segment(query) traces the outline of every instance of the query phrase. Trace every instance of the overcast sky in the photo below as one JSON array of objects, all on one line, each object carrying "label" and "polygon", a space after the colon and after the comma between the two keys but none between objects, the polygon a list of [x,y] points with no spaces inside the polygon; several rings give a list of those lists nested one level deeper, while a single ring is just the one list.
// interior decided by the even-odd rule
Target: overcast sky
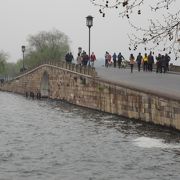
[{"label": "overcast sky", "polygon": [[[127,33],[131,31],[129,27],[128,22],[126,18],[123,19],[119,17],[116,10],[112,11],[108,11],[105,18],[100,15],[97,8],[92,5],[89,0],[0,0],[1,4],[0,9],[0,19],[1,25],[0,32],[0,50],[2,50],[9,53],[10,57],[8,61],[15,62],[20,58],[22,58],[21,45],[27,45],[27,39],[29,35],[34,35],[41,31],[50,31],[54,29],[57,29],[65,33],[70,38],[72,51],[75,57],[80,46],[88,52],[88,29],[86,25],[86,21],[85,17],[91,14],[94,18],[94,24],[91,30],[91,51],[94,51],[97,57],[104,57],[105,50],[111,53],[116,52],[122,52],[127,59],[129,56],[128,44],[129,44]],[[139,18],[145,23],[144,17],[148,15],[145,14]],[[135,56],[138,52],[134,52]]]}]

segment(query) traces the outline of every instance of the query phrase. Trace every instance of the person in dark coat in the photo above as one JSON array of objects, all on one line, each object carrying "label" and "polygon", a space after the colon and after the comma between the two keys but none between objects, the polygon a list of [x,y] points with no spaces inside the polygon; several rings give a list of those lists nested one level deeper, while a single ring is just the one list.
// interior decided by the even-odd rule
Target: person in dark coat
[{"label": "person in dark coat", "polygon": [[160,73],[163,73],[161,72],[165,73],[166,71],[166,65],[165,56],[163,55],[161,56],[160,65],[161,65],[160,68]]},{"label": "person in dark coat", "polygon": [[160,72],[161,70],[161,61],[162,63],[161,58],[161,54],[157,54],[159,55],[156,57],[156,73]]},{"label": "person in dark coat", "polygon": [[85,51],[83,51],[82,56],[82,62],[83,66],[87,66],[89,59],[89,57]]},{"label": "person in dark coat", "polygon": [[72,63],[72,61],[74,58],[71,52],[70,51],[69,55],[68,59],[69,57],[69,62]]},{"label": "person in dark coat", "polygon": [[168,72],[169,70],[169,62],[171,58],[170,57],[166,52],[165,57],[166,69]]},{"label": "person in dark coat", "polygon": [[69,62],[69,52],[65,55],[65,59],[68,64]]},{"label": "person in dark coat", "polygon": [[115,52],[112,57],[113,58],[114,68],[116,68],[116,62],[117,56]]},{"label": "person in dark coat", "polygon": [[124,58],[121,53],[122,52],[119,52],[118,57],[118,66],[120,69],[122,61]]},{"label": "person in dark coat", "polygon": [[150,54],[148,56],[148,70],[152,72],[153,68],[154,60],[154,58],[151,51]]},{"label": "person in dark coat", "polygon": [[143,58],[141,54],[142,53],[139,53],[136,59],[137,64],[138,68],[139,73],[140,72],[141,66],[141,65]]}]

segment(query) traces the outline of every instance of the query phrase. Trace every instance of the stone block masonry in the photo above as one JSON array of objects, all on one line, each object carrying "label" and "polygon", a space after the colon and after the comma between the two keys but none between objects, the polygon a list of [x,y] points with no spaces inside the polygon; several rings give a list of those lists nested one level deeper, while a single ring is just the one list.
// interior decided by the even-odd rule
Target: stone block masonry
[{"label": "stone block masonry", "polygon": [[[91,74],[84,74],[67,69],[47,64],[40,66],[33,70],[15,78],[15,79],[6,83],[0,87],[1,90],[24,94],[27,92],[34,92],[35,94],[39,91],[43,91],[43,88],[46,87],[48,94],[48,98],[55,99],[64,100],[70,103],[110,113],[115,114],[129,118],[140,120],[168,127],[171,127],[180,130],[180,99],[157,94],[149,92],[141,91],[132,87],[128,87],[123,85],[117,84],[100,79]],[[42,81],[47,81],[43,83],[47,85],[43,85]],[[47,78],[44,77],[46,73]]]}]

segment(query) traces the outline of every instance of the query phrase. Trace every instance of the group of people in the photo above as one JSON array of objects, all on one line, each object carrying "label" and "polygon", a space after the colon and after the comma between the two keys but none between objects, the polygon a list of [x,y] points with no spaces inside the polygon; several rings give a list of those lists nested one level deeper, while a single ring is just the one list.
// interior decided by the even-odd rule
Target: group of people
[{"label": "group of people", "polygon": [[65,61],[68,63],[73,63],[71,62],[75,59],[74,58],[71,52],[68,52],[65,56]]},{"label": "group of people", "polygon": [[94,63],[96,60],[96,56],[94,52],[91,53],[90,58],[89,55],[85,52],[87,51],[82,50],[84,51],[81,53],[79,51],[77,58],[77,64],[83,66],[91,65],[89,66],[94,67]]},{"label": "group of people", "polygon": [[165,55],[157,54],[159,55],[155,57],[156,61],[156,64],[154,58],[154,57],[151,51],[148,56],[146,52],[143,57],[140,52],[135,60],[135,58],[133,54],[130,55],[129,62],[130,60],[131,73],[133,72],[133,68],[136,61],[138,69],[139,72],[141,69],[141,65],[143,69],[143,71],[148,71],[152,72],[153,71],[153,67],[155,63],[156,65],[156,73],[163,73],[161,72],[166,73],[164,72],[169,71],[169,64],[170,60],[171,60],[169,55],[166,53]]},{"label": "group of people", "polygon": [[105,67],[111,66],[112,62],[113,63],[115,68],[117,64],[119,68],[120,68],[122,64],[122,60],[125,59],[121,53],[120,51],[118,54],[118,55],[115,53],[111,56],[109,52],[107,51],[106,50],[105,57]]},{"label": "group of people", "polygon": [[[144,56],[140,53],[138,54],[136,58],[135,58],[133,54],[130,54],[129,61],[130,66],[131,70],[131,74],[133,71],[134,65],[136,62],[137,66],[139,72],[142,68],[143,71],[148,71],[152,72],[153,70],[154,65],[156,65],[156,72],[163,73],[161,72],[166,73],[164,72],[169,71],[169,66],[170,56],[166,53],[165,55],[157,54],[159,55],[154,58],[154,56],[152,52],[148,53],[150,54],[145,53]],[[105,56],[105,67],[109,67],[110,66],[113,64],[115,68],[118,64],[119,69],[120,67],[121,69],[123,60],[125,60],[124,56],[123,56],[120,51],[117,56],[116,52],[115,54],[114,52],[112,56],[108,51],[106,51]],[[156,63],[155,61],[156,59]]]},{"label": "group of people", "polygon": [[[83,66],[91,65],[89,66],[94,67],[94,63],[96,60],[96,56],[94,52],[92,52],[92,53],[89,58],[89,55],[85,52],[87,51],[82,50],[84,51],[78,53],[76,60],[78,65]],[[72,63],[72,60],[74,60],[74,58],[71,52],[69,54],[69,52],[65,55],[65,59],[67,63]]]},{"label": "group of people", "polygon": [[[135,58],[133,54],[130,54],[129,61],[130,66],[131,70],[131,74],[133,71],[135,62],[137,65],[138,71],[141,71],[141,69],[144,71],[148,71],[152,72],[153,70],[154,65],[156,65],[156,72],[159,73],[164,73],[167,71],[169,71],[169,63],[171,59],[169,55],[166,53],[165,55],[159,54],[155,58],[152,52],[148,53],[150,54],[145,53],[143,56],[141,53],[138,54],[136,58]],[[112,55],[107,51],[106,50],[105,57],[105,67],[108,67],[112,65],[113,64],[116,69],[117,65],[120,69],[122,67],[122,63],[124,59],[125,60],[124,56],[123,56],[120,51],[117,55],[114,51],[113,55]],[[96,60],[96,56],[94,52],[92,52],[90,56],[83,50],[82,52],[78,52],[78,54],[76,60],[78,65],[85,66],[90,65],[88,66],[94,67],[94,63]],[[71,52],[69,52],[65,55],[65,59],[67,63],[73,63],[71,62],[75,59],[74,58]],[[156,59],[156,63],[155,61]]]},{"label": "group of people", "polygon": [[93,51],[92,53],[89,58],[89,55],[85,52],[87,51],[82,50],[84,51],[81,53],[79,51],[77,58],[77,64],[83,66],[91,65],[89,66],[94,67],[94,63],[96,59],[96,56]]}]

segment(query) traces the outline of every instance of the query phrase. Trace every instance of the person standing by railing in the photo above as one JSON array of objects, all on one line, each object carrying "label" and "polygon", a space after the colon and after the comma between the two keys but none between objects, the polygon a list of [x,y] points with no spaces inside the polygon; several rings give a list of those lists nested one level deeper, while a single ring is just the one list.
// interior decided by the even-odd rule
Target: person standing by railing
[{"label": "person standing by railing", "polygon": [[74,58],[71,52],[69,54],[69,62],[72,63],[72,62],[74,59]]},{"label": "person standing by railing", "polygon": [[83,51],[82,56],[82,64],[83,66],[87,66],[89,59],[89,57],[85,51]]},{"label": "person standing by railing", "polygon": [[72,61],[74,58],[71,52],[69,52],[65,55],[65,59],[67,63],[72,63]]},{"label": "person standing by railing", "polygon": [[76,59],[77,63],[77,64],[81,66],[82,64],[82,57],[80,53],[79,52]]}]

